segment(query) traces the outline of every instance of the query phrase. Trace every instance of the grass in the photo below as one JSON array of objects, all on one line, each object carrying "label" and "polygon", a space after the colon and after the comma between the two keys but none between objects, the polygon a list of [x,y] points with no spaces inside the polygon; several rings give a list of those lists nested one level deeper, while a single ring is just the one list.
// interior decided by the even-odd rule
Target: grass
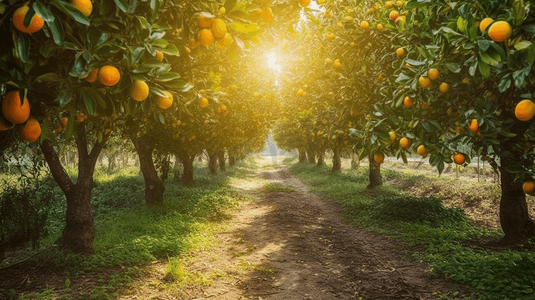
[{"label": "grass", "polygon": [[[328,167],[320,168],[307,164],[295,164],[295,159],[289,159],[284,162],[289,165],[292,172],[312,187],[312,191],[321,195],[324,199],[338,202],[343,206],[346,216],[353,224],[396,240],[402,241],[423,250],[412,254],[411,259],[430,264],[430,275],[443,276],[470,287],[473,292],[472,297],[467,299],[512,300],[535,299],[535,275],[532,271],[535,267],[535,253],[527,250],[523,251],[508,250],[498,251],[477,247],[482,241],[498,239],[503,235],[499,232],[475,226],[461,209],[443,207],[440,197],[415,197],[401,189],[390,186],[385,186],[372,190],[367,189],[367,169],[361,168],[356,171],[345,171],[333,175]],[[383,171],[383,179],[387,181],[392,180],[405,181],[418,180],[423,178],[405,172]],[[482,191],[464,190],[467,201],[478,195],[471,195]],[[455,299],[443,294],[442,299]]]},{"label": "grass", "polygon": [[[196,172],[196,184],[186,187],[171,181],[166,182],[166,190],[164,196],[165,207],[156,209],[145,207],[143,199],[144,183],[137,170],[127,169],[111,174],[99,171],[95,177],[96,187],[93,194],[94,219],[96,231],[96,238],[94,242],[95,254],[89,255],[64,254],[53,248],[40,255],[37,259],[50,261],[68,275],[69,284],[63,289],[47,289],[42,292],[16,296],[14,290],[10,295],[10,299],[108,299],[114,299],[125,289],[129,287],[135,278],[143,275],[143,266],[158,261],[169,262],[167,273],[170,278],[177,278],[182,282],[193,282],[208,284],[211,280],[200,278],[198,274],[190,274],[181,270],[181,259],[187,253],[212,247],[214,241],[212,236],[230,217],[230,212],[242,201],[247,199],[231,189],[229,182],[239,168],[230,168],[227,172],[209,176],[206,168],[199,168]],[[51,242],[59,237],[65,213],[63,205],[57,204],[54,215],[50,217],[49,223],[51,234],[47,239]],[[83,278],[101,278],[88,290],[76,289]]]},{"label": "grass", "polygon": [[293,193],[297,191],[292,187],[286,187],[281,185],[270,183],[265,185],[264,185],[262,189],[264,193],[274,193],[278,192],[289,193]]}]

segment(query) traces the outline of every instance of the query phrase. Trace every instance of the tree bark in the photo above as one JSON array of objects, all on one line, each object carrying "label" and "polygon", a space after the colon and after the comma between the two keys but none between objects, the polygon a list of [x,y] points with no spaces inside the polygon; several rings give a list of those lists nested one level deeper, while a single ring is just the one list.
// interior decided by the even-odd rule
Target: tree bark
[{"label": "tree bark", "polygon": [[233,167],[234,165],[235,167],[236,163],[235,157],[231,156],[229,156],[229,166]]},{"label": "tree bark", "polygon": [[351,156],[351,169],[354,170],[355,170],[359,167],[360,163],[358,155],[356,153],[352,153]]},{"label": "tree bark", "polygon": [[219,151],[217,155],[218,157],[218,159],[220,171],[226,171],[225,153],[225,151]]},{"label": "tree bark", "polygon": [[306,151],[302,149],[298,149],[299,155],[299,163],[305,163],[307,158],[306,155]]},{"label": "tree bark", "polygon": [[139,138],[134,130],[129,131],[130,138],[133,143],[139,158],[140,168],[144,178],[145,184],[145,201],[148,206],[159,206],[163,205],[163,196],[165,189],[165,185],[160,179],[157,172],[152,155],[155,148],[155,143],[148,135],[144,135]]},{"label": "tree bark", "polygon": [[160,169],[161,173],[161,174],[160,178],[162,182],[164,182],[169,178],[170,164],[170,156],[166,154],[162,161],[162,165]]},{"label": "tree bark", "polygon": [[332,172],[337,172],[341,171],[341,165],[340,150],[338,149],[334,149],[333,152],[333,163]]},{"label": "tree bark", "polygon": [[316,156],[318,157],[317,160],[317,165],[315,166],[319,167],[323,167],[325,165],[324,160],[323,153],[320,153]]},{"label": "tree bark", "polygon": [[375,163],[375,162],[372,155],[368,158],[369,160],[369,184],[367,187],[368,189],[372,189],[374,188],[382,185],[382,178],[380,170],[380,165]]},{"label": "tree bark", "polygon": [[175,157],[175,162],[173,170],[173,177],[176,182],[180,181],[180,160],[178,156],[176,154]]},{"label": "tree bark", "polygon": [[183,184],[188,185],[189,185],[193,184],[194,180],[193,179],[194,171],[193,162],[196,156],[184,155],[180,157],[183,167],[183,172],[181,180]]},{"label": "tree bark", "polygon": [[67,202],[66,219],[66,224],[59,242],[61,248],[76,253],[94,253],[93,243],[95,232],[92,214],[91,199],[91,194],[94,187],[93,175],[98,158],[107,141],[109,134],[105,135],[101,141],[95,143],[91,151],[88,152],[87,141],[85,129],[85,123],[80,123],[76,140],[78,152],[78,181],[74,184],[67,174],[61,163],[57,153],[48,139],[43,141],[41,148],[48,165],[51,173],[55,181],[65,194]]},{"label": "tree bark", "polygon": [[214,152],[208,152],[208,166],[211,174],[213,175],[217,174],[217,154]]},{"label": "tree bark", "polygon": [[315,155],[311,149],[307,149],[307,153],[308,161],[310,164],[315,164],[316,162]]}]

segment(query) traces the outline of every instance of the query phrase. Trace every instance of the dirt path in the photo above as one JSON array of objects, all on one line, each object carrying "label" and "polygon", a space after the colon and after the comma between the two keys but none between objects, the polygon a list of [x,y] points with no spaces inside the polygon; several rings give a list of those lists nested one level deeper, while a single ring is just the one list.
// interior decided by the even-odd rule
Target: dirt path
[{"label": "dirt path", "polygon": [[[316,299],[320,300],[341,299],[437,299],[440,294],[448,292],[452,286],[445,280],[432,278],[425,274],[425,267],[400,259],[404,251],[403,245],[343,223],[340,216],[340,205],[322,200],[319,196],[308,192],[308,187],[282,166],[265,170],[267,161],[263,160],[264,169],[253,171],[255,176],[236,182],[235,187],[255,197],[256,201],[244,204],[234,217],[232,230],[217,235],[218,246],[189,258],[187,268],[211,284],[194,284],[177,288],[175,296],[158,293],[156,287],[139,289],[134,295],[122,297],[126,299],[154,298],[161,299],[230,299]],[[266,183],[270,183],[292,188],[295,192],[262,193],[261,189]]]}]

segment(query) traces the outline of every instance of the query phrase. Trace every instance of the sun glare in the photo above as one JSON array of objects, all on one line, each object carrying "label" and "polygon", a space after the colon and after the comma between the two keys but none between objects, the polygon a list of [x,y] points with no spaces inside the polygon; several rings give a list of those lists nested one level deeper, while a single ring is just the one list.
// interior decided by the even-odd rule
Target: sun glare
[{"label": "sun glare", "polygon": [[275,52],[271,52],[267,54],[267,56],[268,60],[267,60],[269,68],[270,68],[276,72],[276,73],[280,73],[282,68],[280,64],[278,62],[279,58]]}]

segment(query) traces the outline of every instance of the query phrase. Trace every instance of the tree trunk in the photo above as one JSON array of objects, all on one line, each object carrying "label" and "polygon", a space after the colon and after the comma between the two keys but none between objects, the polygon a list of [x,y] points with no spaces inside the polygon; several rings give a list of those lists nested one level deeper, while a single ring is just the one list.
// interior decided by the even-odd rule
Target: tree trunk
[{"label": "tree trunk", "polygon": [[307,158],[306,155],[306,151],[302,149],[298,149],[299,153],[299,163],[305,163]]},{"label": "tree trunk", "polygon": [[305,152],[307,152],[308,162],[311,164],[315,164],[316,162],[315,156],[312,150],[310,149],[309,149]]},{"label": "tree trunk", "polygon": [[155,147],[155,144],[148,135],[144,135],[138,138],[136,132],[130,130],[130,138],[133,143],[139,158],[140,168],[144,178],[145,184],[145,201],[148,206],[159,206],[163,205],[163,194],[165,190],[165,185],[160,179],[157,172],[152,155]]},{"label": "tree trunk", "polygon": [[233,167],[236,164],[235,157],[231,156],[229,156],[229,166]]},{"label": "tree trunk", "polygon": [[360,163],[358,155],[356,153],[352,153],[351,156],[351,168],[352,170],[356,170],[360,165]]},{"label": "tree trunk", "polygon": [[176,182],[180,181],[180,160],[178,156],[175,156],[175,162],[173,170],[173,177]]},{"label": "tree trunk", "polygon": [[324,163],[324,159],[323,155],[325,154],[321,153],[320,153],[316,156],[318,157],[317,161],[317,165],[315,166],[319,167],[323,167],[325,165]]},{"label": "tree trunk", "polygon": [[78,178],[76,184],[72,182],[62,165],[59,156],[48,139],[43,141],[40,146],[51,173],[55,181],[65,194],[67,202],[66,219],[66,224],[60,242],[60,248],[71,251],[77,253],[94,253],[93,243],[95,235],[95,231],[93,222],[91,202],[91,194],[94,187],[93,175],[98,158],[107,141],[109,134],[106,134],[100,142],[96,142],[89,153],[85,128],[85,123],[78,124],[78,133],[76,137],[76,141],[78,152]]},{"label": "tree trunk", "polygon": [[160,169],[161,173],[161,174],[160,178],[162,182],[164,182],[169,178],[170,164],[170,157],[169,155],[165,155],[164,159],[162,161],[162,165]]},{"label": "tree trunk", "polygon": [[341,171],[341,165],[340,150],[338,149],[334,149],[333,152],[333,163],[332,172],[337,172]]},{"label": "tree trunk", "polygon": [[225,151],[219,151],[217,157],[218,155],[218,159],[220,170],[222,171],[226,171],[225,153]]},{"label": "tree trunk", "polygon": [[369,160],[369,184],[366,188],[371,189],[382,185],[382,178],[380,170],[380,165],[375,163],[375,162],[372,155],[368,158]]},{"label": "tree trunk", "polygon": [[189,185],[193,184],[194,180],[193,179],[194,171],[193,162],[195,158],[195,156],[184,155],[180,157],[183,167],[183,172],[181,180],[183,184],[188,185]]},{"label": "tree trunk", "polygon": [[208,152],[208,166],[211,174],[213,175],[217,174],[217,154],[215,153]]}]

